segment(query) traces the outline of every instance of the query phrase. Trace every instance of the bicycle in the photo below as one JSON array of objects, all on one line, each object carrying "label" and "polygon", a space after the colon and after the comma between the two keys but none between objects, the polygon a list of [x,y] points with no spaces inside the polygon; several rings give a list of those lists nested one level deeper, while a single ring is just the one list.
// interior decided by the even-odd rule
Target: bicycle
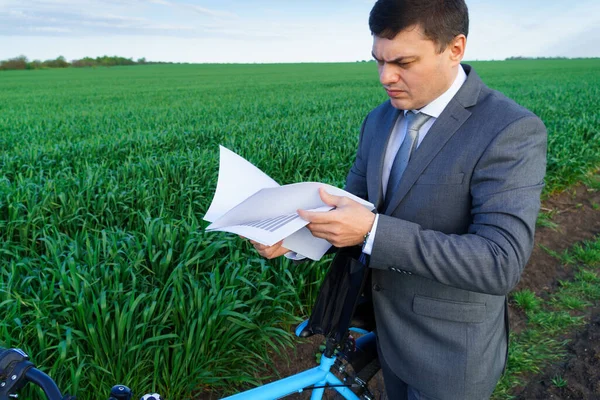
[{"label": "bicycle", "polygon": [[[327,338],[319,366],[259,387],[227,397],[221,400],[267,400],[276,399],[307,390],[312,390],[311,400],[322,399],[326,389],[333,389],[346,400],[371,400],[375,398],[368,388],[368,383],[380,368],[375,341],[375,333],[359,328],[351,328],[349,332],[355,332],[362,335],[356,340],[348,333],[343,341],[338,342],[333,337]],[[36,368],[26,353],[19,349],[0,349],[0,400],[17,399],[18,393],[28,382],[40,386],[48,400],[75,400],[75,396],[63,395],[51,377]],[[131,400],[133,395],[131,390],[124,385],[115,385],[111,391],[109,400]],[[296,328],[296,337],[306,337],[312,334],[306,331],[307,320]],[[160,396],[155,393],[142,396],[141,400],[161,400]],[[342,376],[342,380],[333,374],[333,370]],[[352,373],[347,367],[352,366]]]}]

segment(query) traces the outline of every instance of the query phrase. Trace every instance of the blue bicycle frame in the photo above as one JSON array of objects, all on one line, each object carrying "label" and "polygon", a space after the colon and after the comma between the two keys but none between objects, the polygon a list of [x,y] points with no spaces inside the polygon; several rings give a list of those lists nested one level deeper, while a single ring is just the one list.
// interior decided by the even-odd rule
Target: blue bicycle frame
[{"label": "blue bicycle frame", "polygon": [[228,397],[222,400],[274,400],[295,393],[301,392],[306,388],[312,385],[319,387],[313,390],[311,400],[318,400],[322,398],[326,385],[330,385],[346,399],[351,400],[359,400],[359,398],[335,376],[330,371],[336,359],[322,356],[320,365],[314,368],[286,378]]},{"label": "blue bicycle frame", "polygon": [[[312,390],[311,400],[321,400],[326,388],[334,389],[343,396],[346,400],[360,400],[360,398],[345,384],[331,372],[333,366],[337,357],[328,357],[323,353],[319,366],[280,380],[240,393],[227,397],[221,400],[272,400],[296,393],[300,393],[306,389]],[[307,320],[296,328],[297,337],[307,324]],[[368,334],[368,332],[358,329],[350,329],[363,334]],[[314,385],[314,389],[310,387]]]}]

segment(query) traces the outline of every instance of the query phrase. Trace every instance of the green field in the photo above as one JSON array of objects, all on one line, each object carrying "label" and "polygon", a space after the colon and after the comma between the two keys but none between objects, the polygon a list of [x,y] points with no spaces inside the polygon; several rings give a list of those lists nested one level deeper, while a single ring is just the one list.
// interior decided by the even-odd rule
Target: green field
[{"label": "green field", "polygon": [[[272,353],[293,342],[288,328],[308,313],[328,261],[295,266],[285,261],[264,262],[234,235],[204,233],[202,217],[207,209],[216,184],[219,143],[242,155],[280,183],[313,180],[342,186],[356,149],[360,124],[367,112],[387,97],[378,83],[375,63],[343,64],[235,65],[166,65],[107,68],[0,72],[0,302],[4,311],[0,327],[0,343],[5,347],[22,347],[61,387],[85,400],[107,396],[113,383],[122,382],[140,392],[154,390],[171,399],[188,398],[211,387],[220,391],[274,372],[261,370]],[[546,195],[564,189],[600,167],[600,59],[572,60],[472,62],[482,79],[540,116],[550,131]]]}]

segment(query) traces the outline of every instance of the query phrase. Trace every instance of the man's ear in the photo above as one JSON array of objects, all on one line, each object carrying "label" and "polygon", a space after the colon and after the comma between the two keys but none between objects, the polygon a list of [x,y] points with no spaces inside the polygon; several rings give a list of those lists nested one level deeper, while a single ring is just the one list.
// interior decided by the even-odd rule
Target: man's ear
[{"label": "man's ear", "polygon": [[463,59],[466,47],[467,38],[464,34],[460,34],[453,39],[448,46],[449,54],[451,61],[452,61],[458,64]]}]

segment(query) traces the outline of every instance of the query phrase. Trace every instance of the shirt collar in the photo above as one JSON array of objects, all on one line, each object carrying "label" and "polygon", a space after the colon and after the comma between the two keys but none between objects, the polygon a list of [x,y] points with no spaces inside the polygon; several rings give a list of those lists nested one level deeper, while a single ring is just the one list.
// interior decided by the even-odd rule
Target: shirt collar
[{"label": "shirt collar", "polygon": [[[467,76],[462,66],[463,65],[459,65],[457,76],[451,86],[444,93],[427,105],[422,108],[418,110],[409,110],[415,113],[422,112],[435,118],[438,118],[439,116],[459,90],[467,78]],[[405,116],[407,111],[404,111]]]}]

